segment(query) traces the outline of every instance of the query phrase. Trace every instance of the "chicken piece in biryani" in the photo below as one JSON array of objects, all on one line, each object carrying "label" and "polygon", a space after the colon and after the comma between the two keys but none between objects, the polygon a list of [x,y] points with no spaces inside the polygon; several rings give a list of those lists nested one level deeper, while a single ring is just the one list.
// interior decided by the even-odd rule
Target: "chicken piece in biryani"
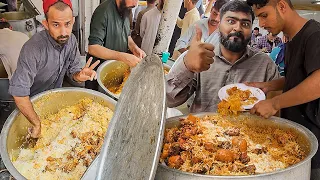
[{"label": "chicken piece in biryani", "polygon": [[232,114],[237,116],[238,112],[245,110],[241,107],[244,105],[250,105],[254,103],[258,100],[256,97],[252,97],[251,94],[252,94],[250,90],[243,90],[237,88],[237,87],[233,87],[226,90],[228,95],[229,95],[227,99],[226,100],[222,100],[218,105],[218,113],[222,114],[223,115],[230,115]]}]

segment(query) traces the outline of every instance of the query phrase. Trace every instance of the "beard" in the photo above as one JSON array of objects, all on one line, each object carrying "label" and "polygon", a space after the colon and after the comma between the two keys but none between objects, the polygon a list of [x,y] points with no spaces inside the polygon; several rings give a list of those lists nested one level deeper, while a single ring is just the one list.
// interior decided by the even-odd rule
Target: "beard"
[{"label": "beard", "polygon": [[68,39],[69,39],[69,35],[64,36],[60,35],[62,36],[58,36],[55,40],[58,44],[62,45],[66,43],[67,43]]},{"label": "beard", "polygon": [[126,6],[126,2],[125,0],[121,0],[120,3],[120,7],[119,5],[118,11],[120,15],[120,16],[124,18],[129,17],[131,10],[133,7],[128,7]]},{"label": "beard", "polygon": [[[227,49],[232,52],[238,53],[244,51],[246,48],[251,39],[251,37],[248,37],[246,40],[242,33],[238,32],[234,32],[236,33],[231,33],[226,36],[224,36],[221,32],[220,35],[220,43]],[[232,36],[237,37],[232,40],[230,40],[230,36],[231,38]]]}]

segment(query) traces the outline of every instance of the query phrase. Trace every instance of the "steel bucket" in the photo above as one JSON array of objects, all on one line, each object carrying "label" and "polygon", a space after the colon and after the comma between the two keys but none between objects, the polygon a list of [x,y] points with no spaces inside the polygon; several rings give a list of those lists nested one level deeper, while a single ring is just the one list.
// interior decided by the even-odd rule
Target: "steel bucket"
[{"label": "steel bucket", "polygon": [[[122,62],[113,60],[110,60],[106,61],[100,65],[97,71],[97,80],[99,85],[98,90],[98,91],[106,94],[116,100],[118,100],[120,96],[120,94],[115,94],[109,91],[108,88],[109,87],[117,85],[121,86],[120,85],[123,79],[124,73],[129,67],[129,66]],[[171,67],[167,64],[163,64],[165,70],[169,71]]]}]

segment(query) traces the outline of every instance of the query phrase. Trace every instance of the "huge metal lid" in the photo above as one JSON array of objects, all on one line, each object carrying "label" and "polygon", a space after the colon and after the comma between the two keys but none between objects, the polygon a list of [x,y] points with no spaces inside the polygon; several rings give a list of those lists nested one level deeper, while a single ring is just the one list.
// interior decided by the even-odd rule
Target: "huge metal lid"
[{"label": "huge metal lid", "polygon": [[165,102],[166,97],[165,92],[165,80],[163,68],[161,61],[157,55],[151,55],[143,59],[132,71],[123,89],[120,97],[113,117],[109,125],[102,150],[100,154],[100,162],[96,180],[103,180],[107,179],[114,180],[121,180],[134,179],[132,180],[154,179],[159,160],[164,130],[165,112],[166,107]]}]

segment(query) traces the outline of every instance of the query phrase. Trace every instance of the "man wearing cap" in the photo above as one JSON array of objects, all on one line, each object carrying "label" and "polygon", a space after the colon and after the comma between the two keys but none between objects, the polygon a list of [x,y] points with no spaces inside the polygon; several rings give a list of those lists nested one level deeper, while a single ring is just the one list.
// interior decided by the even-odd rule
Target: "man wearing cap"
[{"label": "man wearing cap", "polygon": [[[90,27],[90,31],[88,51],[90,55],[94,56],[94,57],[106,60],[116,60],[121,61],[133,67],[145,56],[145,52],[138,47],[133,40],[130,35],[130,27],[129,16],[131,9],[137,5],[138,0],[106,0],[97,7],[94,12],[92,16]],[[86,87],[88,88],[98,90],[98,83],[95,81],[91,82],[86,82]],[[128,51],[131,51],[134,55],[127,53]]]},{"label": "man wearing cap", "polygon": [[71,34],[74,18],[72,15],[72,6],[70,0],[44,0],[43,4],[43,8],[46,18],[47,19],[42,22],[46,29],[36,34],[29,40],[25,44],[21,50],[17,65],[17,68],[10,81],[9,92],[14,98],[17,106],[22,113],[29,121],[33,125],[29,129],[29,133],[32,137],[36,138],[40,136],[41,125],[39,117],[34,110],[29,97],[39,93],[50,89],[62,87],[63,80],[66,73],[72,80],[79,82],[83,82],[87,80],[93,80],[97,73],[93,70],[99,61],[90,66],[91,60],[83,67],[80,61],[80,54],[75,36]]}]

